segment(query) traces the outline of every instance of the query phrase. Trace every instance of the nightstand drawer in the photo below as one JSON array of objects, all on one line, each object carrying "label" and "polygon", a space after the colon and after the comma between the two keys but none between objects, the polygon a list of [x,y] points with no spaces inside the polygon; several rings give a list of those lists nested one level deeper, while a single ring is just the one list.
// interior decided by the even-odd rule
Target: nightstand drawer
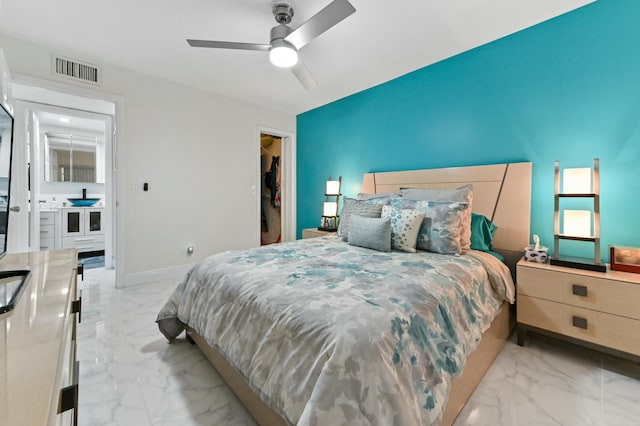
[{"label": "nightstand drawer", "polygon": [[518,322],[539,328],[633,354],[640,355],[640,321],[564,304],[526,296],[520,294],[518,298],[517,315]]},{"label": "nightstand drawer", "polygon": [[631,283],[583,275],[557,270],[549,270],[525,266],[518,266],[517,273],[517,288],[519,296],[525,295],[599,311],[640,320],[640,285]]}]

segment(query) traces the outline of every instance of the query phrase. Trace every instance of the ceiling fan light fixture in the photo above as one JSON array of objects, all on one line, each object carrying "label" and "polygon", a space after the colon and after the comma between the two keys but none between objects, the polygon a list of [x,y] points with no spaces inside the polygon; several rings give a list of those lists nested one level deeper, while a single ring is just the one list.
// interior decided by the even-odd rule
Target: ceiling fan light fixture
[{"label": "ceiling fan light fixture", "polygon": [[282,39],[277,39],[272,41],[269,57],[272,64],[279,67],[288,68],[294,66],[298,61],[298,55],[296,49],[289,43]]}]

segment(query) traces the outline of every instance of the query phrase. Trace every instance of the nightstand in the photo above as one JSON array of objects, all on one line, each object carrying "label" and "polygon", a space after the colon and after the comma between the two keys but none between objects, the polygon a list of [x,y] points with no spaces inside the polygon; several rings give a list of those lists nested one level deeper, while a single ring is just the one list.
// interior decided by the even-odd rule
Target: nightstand
[{"label": "nightstand", "polygon": [[636,361],[640,360],[640,274],[636,274],[609,270],[605,273],[595,272],[520,260],[517,265],[517,306],[518,344],[523,346],[527,331],[531,331],[546,334]]},{"label": "nightstand", "polygon": [[302,239],[319,237],[336,235],[336,232],[326,231],[320,230],[316,228],[306,228],[308,229],[303,229],[302,234]]},{"label": "nightstand", "polygon": [[519,261],[517,267],[517,302],[518,344],[523,346],[527,331],[532,331],[546,334],[636,361],[640,360],[640,275],[609,270],[605,273],[595,272],[531,262]]}]

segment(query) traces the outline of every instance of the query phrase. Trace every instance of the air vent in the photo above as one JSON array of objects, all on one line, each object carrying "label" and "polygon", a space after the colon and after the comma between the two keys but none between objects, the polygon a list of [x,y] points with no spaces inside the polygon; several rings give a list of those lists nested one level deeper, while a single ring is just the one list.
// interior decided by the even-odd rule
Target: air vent
[{"label": "air vent", "polygon": [[55,75],[87,83],[100,85],[101,80],[101,69],[93,64],[88,63],[55,55],[52,58],[52,70]]}]

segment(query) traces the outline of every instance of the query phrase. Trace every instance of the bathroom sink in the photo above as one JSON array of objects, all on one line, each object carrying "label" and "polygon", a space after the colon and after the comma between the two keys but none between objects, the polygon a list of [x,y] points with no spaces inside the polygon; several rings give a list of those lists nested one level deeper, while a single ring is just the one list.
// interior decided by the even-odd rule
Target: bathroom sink
[{"label": "bathroom sink", "polygon": [[100,202],[100,198],[70,198],[66,199],[74,206],[79,207],[89,207],[95,205],[99,200]]}]

